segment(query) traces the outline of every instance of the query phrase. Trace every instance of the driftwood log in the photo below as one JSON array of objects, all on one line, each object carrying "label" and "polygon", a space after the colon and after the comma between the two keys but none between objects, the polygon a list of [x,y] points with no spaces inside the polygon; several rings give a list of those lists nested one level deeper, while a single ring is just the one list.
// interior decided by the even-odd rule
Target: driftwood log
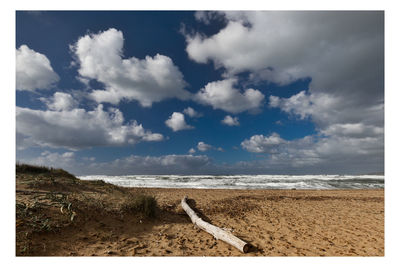
[{"label": "driftwood log", "polygon": [[222,229],[204,221],[200,218],[195,213],[186,202],[188,196],[186,196],[181,200],[181,205],[184,210],[189,216],[194,225],[207,232],[214,236],[217,240],[221,240],[235,247],[244,253],[247,253],[250,247],[250,245],[228,232],[223,230]]}]

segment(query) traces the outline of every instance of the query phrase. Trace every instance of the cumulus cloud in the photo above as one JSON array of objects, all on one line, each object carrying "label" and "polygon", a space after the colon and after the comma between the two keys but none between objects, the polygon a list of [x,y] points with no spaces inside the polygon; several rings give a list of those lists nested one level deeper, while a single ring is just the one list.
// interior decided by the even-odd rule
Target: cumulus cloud
[{"label": "cumulus cloud", "polygon": [[40,98],[41,101],[45,103],[50,110],[60,111],[65,110],[70,110],[75,108],[78,106],[78,102],[69,94],[60,92],[56,92],[51,98]]},{"label": "cumulus cloud", "polygon": [[22,90],[33,91],[37,89],[49,89],[55,85],[59,81],[59,77],[54,71],[49,60],[46,56],[31,49],[26,45],[21,45],[16,51],[16,90]]},{"label": "cumulus cloud", "polygon": [[212,147],[214,146],[212,146],[201,141],[202,142],[198,142],[197,148],[198,150],[203,152],[207,151],[214,148]]},{"label": "cumulus cloud", "polygon": [[[325,93],[316,93],[308,94],[304,91],[299,92],[299,93],[288,98],[282,98],[275,96],[269,96],[269,107],[279,108],[286,113],[296,116],[301,119],[311,118],[314,121],[321,132],[332,132],[332,127],[337,127],[337,125],[347,125],[347,127],[351,127],[351,125],[359,125],[359,128],[365,129],[365,133],[368,134],[371,128],[379,128],[383,129],[384,116],[384,108],[383,103],[366,107],[362,107],[352,106],[350,102],[353,101],[340,96],[336,96]],[[383,135],[383,130],[378,132]],[[341,134],[348,132],[343,130]]]},{"label": "cumulus cloud", "polygon": [[173,130],[174,132],[182,130],[193,129],[194,127],[186,123],[184,114],[183,114],[179,112],[173,112],[171,116],[165,121],[165,124]]},{"label": "cumulus cloud", "polygon": [[184,113],[190,117],[196,118],[197,117],[201,117],[202,115],[202,114],[196,111],[192,108],[190,107],[188,107],[184,109],[183,112]]},{"label": "cumulus cloud", "polygon": [[241,145],[244,149],[250,152],[261,153],[277,153],[277,147],[281,145],[286,143],[286,141],[280,137],[278,133],[273,133],[269,136],[260,135],[256,135],[252,136],[248,141],[247,139],[242,142]]},{"label": "cumulus cloud", "polygon": [[310,119],[316,124],[316,134],[293,140],[285,140],[277,136],[274,144],[263,145],[267,138],[261,135],[256,135],[242,142],[242,147],[250,152],[259,153],[271,153],[267,159],[262,161],[249,163],[242,162],[244,168],[263,169],[280,172],[279,168],[294,172],[311,173],[319,173],[323,172],[330,173],[365,173],[378,170],[383,172],[384,160],[384,139],[383,116],[383,104],[372,105],[368,107],[351,106],[352,99],[348,99],[343,95],[337,95],[321,92],[308,93],[302,91],[288,98],[282,98],[275,96],[269,96],[269,106],[279,108],[283,111],[300,119]]},{"label": "cumulus cloud", "polygon": [[227,115],[227,117],[226,115],[222,121],[221,121],[222,123],[227,125],[230,126],[238,126],[240,125],[239,120],[237,117],[233,117],[229,115]]},{"label": "cumulus cloud", "polygon": [[[324,12],[308,11],[235,12],[220,12],[227,20],[226,26],[214,35],[208,36],[202,33],[186,34],[187,52],[190,58],[199,63],[213,62],[215,67],[224,71],[226,77],[231,77],[248,71],[250,80],[256,83],[262,81],[275,83],[279,85],[287,85],[299,79],[311,78],[308,90],[297,93],[287,98],[269,96],[269,106],[278,108],[301,119],[311,119],[320,131],[326,131],[331,124],[354,124],[361,123],[367,127],[383,128],[384,46],[384,17],[381,11]],[[213,19],[202,13],[201,18]]]},{"label": "cumulus cloud", "polygon": [[80,38],[71,48],[76,57],[76,62],[79,67],[78,72],[81,77],[87,79],[94,79],[104,84],[106,90],[95,90],[91,93],[91,97],[98,102],[106,102],[117,104],[123,99],[130,100],[135,100],[145,107],[150,107],[152,103],[161,101],[168,98],[186,99],[190,98],[190,93],[184,89],[186,84],[181,73],[178,68],[169,57],[158,54],[153,57],[147,56],[143,59],[132,57],[123,59],[123,46],[124,40],[123,33],[112,28],[97,34],[89,34]]},{"label": "cumulus cloud", "polygon": [[71,149],[78,149],[99,146],[110,146],[131,145],[145,141],[159,141],[163,140],[163,135],[146,130],[134,120],[124,124],[124,118],[122,112],[115,108],[110,108],[106,112],[101,104],[93,110],[88,111],[84,109],[77,108],[49,110],[43,111],[26,108],[16,107],[16,129],[19,142],[24,143],[24,138],[32,144],[43,146],[56,147],[61,147]]},{"label": "cumulus cloud", "polygon": [[330,125],[325,129],[321,130],[321,133],[328,136],[346,136],[354,138],[377,137],[384,135],[384,131],[383,127],[378,127],[369,125],[365,125],[362,123],[347,123],[345,124],[334,124]]},{"label": "cumulus cloud", "polygon": [[353,107],[349,107],[346,99],[326,93],[314,93],[308,94],[303,91],[288,98],[282,98],[274,96],[269,97],[269,106],[278,108],[287,113],[302,119],[310,118],[316,125],[316,134],[293,140],[284,140],[276,134],[273,143],[271,139],[262,135],[255,135],[241,143],[242,147],[249,152],[258,153],[270,153],[268,159],[257,162],[242,163],[244,168],[263,169],[278,172],[280,168],[295,173],[322,173],[365,173],[378,171],[383,171],[384,161],[384,139],[383,116],[383,104],[358,109]]},{"label": "cumulus cloud", "polygon": [[337,109],[344,108],[343,102],[337,97],[332,96],[328,94],[322,93],[308,94],[304,91],[299,92],[299,93],[288,98],[282,98],[275,96],[271,95],[269,98],[269,107],[279,108],[285,112],[299,116],[299,118],[303,119],[307,118],[312,115],[314,119],[321,123],[326,120],[331,113],[333,109]]},{"label": "cumulus cloud", "polygon": [[276,84],[280,86],[284,86],[289,84],[299,79],[299,77],[298,77],[293,74],[286,72],[274,70],[273,68],[265,68],[267,69],[263,69],[250,73],[249,76],[249,80],[253,82],[254,83],[259,83],[265,81],[271,82]]},{"label": "cumulus cloud", "polygon": [[208,37],[201,33],[186,35],[187,45],[186,49],[190,58],[201,64],[211,60],[217,68],[224,68],[228,73],[235,74],[245,71],[262,76],[266,79],[285,84],[299,78],[306,77],[312,77],[311,90],[340,91],[355,87],[360,87],[357,91],[361,90],[382,97],[382,93],[377,93],[376,88],[382,87],[383,75],[383,12],[317,12],[313,11],[255,12],[223,12],[228,22],[226,26],[217,33]]},{"label": "cumulus cloud", "polygon": [[197,149],[202,152],[205,152],[211,150],[216,150],[222,152],[224,151],[224,149],[220,147],[215,147],[211,145],[205,143],[201,141],[197,143]]},{"label": "cumulus cloud", "polygon": [[192,154],[196,153],[196,150],[193,148],[189,148],[191,149],[187,152],[190,154]]},{"label": "cumulus cloud", "polygon": [[233,87],[237,83],[237,79],[231,78],[212,82],[209,83],[196,94],[194,99],[200,103],[206,105],[211,105],[215,109],[221,109],[228,112],[233,113],[239,113],[245,111],[255,111],[259,110],[262,105],[264,101],[264,95],[259,91],[251,88],[247,89],[242,93],[241,91]]}]

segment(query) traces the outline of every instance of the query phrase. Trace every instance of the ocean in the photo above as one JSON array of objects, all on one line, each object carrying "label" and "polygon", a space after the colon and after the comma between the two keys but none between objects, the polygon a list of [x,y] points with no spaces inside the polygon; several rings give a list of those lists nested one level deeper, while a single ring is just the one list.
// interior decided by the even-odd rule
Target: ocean
[{"label": "ocean", "polygon": [[384,175],[133,175],[117,176],[95,175],[77,177],[82,180],[99,180],[116,185],[126,187],[172,188],[187,188],[210,189],[369,189],[384,188]]}]

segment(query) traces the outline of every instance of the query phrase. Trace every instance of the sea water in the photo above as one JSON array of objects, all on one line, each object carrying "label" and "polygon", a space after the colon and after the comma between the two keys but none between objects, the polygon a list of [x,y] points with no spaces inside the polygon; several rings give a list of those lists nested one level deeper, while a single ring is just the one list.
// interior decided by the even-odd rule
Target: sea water
[{"label": "sea water", "polygon": [[116,185],[126,187],[172,188],[188,188],[211,189],[367,189],[384,188],[384,175],[133,175],[117,176],[95,175],[77,177],[82,180],[99,180]]}]

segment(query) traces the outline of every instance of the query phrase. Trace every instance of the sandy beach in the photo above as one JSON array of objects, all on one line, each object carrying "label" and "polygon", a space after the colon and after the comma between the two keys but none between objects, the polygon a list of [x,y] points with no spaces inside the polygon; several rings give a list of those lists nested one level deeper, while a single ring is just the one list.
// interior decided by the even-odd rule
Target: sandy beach
[{"label": "sandy beach", "polygon": [[184,217],[180,220],[174,221],[174,217],[166,218],[158,225],[149,231],[142,242],[148,248],[141,252],[157,255],[165,255],[164,249],[171,251],[171,255],[182,256],[240,256],[244,255],[233,247],[221,241],[215,241],[212,236],[203,231],[195,229],[188,218],[182,211],[179,204],[182,197],[186,195],[195,200],[195,206],[204,219],[219,227],[228,229],[237,236],[255,246],[247,256],[351,256],[355,255],[370,256],[384,256],[384,190],[337,190],[331,191],[319,190],[217,190],[173,189],[131,189],[154,195],[163,207],[168,207]]},{"label": "sandy beach", "polygon": [[[22,174],[17,173],[16,196],[17,211],[16,230],[16,255],[59,256],[384,256],[384,189],[366,190],[254,190],[127,188],[122,188],[99,182],[80,181],[73,177],[52,177]],[[190,205],[202,219],[228,231],[252,245],[250,252],[245,254],[220,240],[216,240],[209,234],[194,227],[189,218],[181,208],[180,201],[184,196],[188,196]],[[125,212],[121,209],[127,198],[142,194],[152,196],[157,200],[157,209],[154,217],[147,217],[140,214]]]}]

